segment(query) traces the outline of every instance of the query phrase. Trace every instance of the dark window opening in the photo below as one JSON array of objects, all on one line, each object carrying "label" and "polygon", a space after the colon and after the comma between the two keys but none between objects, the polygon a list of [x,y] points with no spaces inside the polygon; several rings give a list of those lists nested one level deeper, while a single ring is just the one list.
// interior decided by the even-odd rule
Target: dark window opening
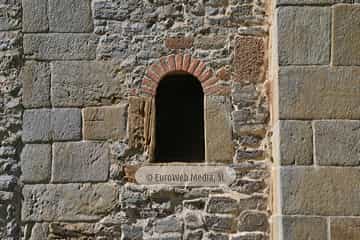
[{"label": "dark window opening", "polygon": [[191,75],[181,74],[176,75],[170,75],[161,80],[158,86],[155,103],[156,105],[156,122],[155,137],[156,141],[155,150],[155,162],[203,162],[205,158],[204,127],[204,99],[202,87],[199,81]]}]

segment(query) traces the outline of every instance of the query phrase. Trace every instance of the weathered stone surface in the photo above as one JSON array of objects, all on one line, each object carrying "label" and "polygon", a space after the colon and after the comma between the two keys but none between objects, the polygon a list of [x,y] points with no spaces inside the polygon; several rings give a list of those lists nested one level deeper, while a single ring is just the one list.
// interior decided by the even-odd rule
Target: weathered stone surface
[{"label": "weathered stone surface", "polygon": [[183,227],[183,223],[181,219],[175,216],[170,216],[165,218],[157,220],[154,224],[154,231],[158,233],[181,232],[182,232]]},{"label": "weathered stone surface", "polygon": [[229,233],[230,232],[234,232],[235,222],[233,216],[221,215],[206,215],[205,218],[205,224],[208,229],[216,231]]},{"label": "weathered stone surface", "polygon": [[39,109],[37,110],[28,110],[24,111],[23,118],[23,133],[22,138],[24,142],[47,142],[51,140],[51,110],[49,109]]},{"label": "weathered stone surface", "polygon": [[118,191],[116,185],[108,183],[102,184],[84,184],[46,185],[25,185],[23,192],[24,199],[22,207],[22,220],[26,222],[31,221],[84,221],[97,220],[112,210],[116,206],[118,195]]},{"label": "weathered stone surface", "polygon": [[230,111],[231,111],[231,103],[229,98],[221,96],[206,96],[205,101],[205,157],[206,161],[211,162],[231,162],[233,158],[233,152],[234,154],[232,139],[232,131]]},{"label": "weathered stone surface", "polygon": [[49,23],[47,14],[48,12],[48,0],[22,0],[23,15],[22,16],[22,26],[23,32],[29,32],[33,33],[38,32],[47,32],[49,27]]},{"label": "weathered stone surface", "polygon": [[200,211],[193,211],[189,212],[186,212],[184,216],[184,220],[185,226],[187,229],[198,229],[202,227],[203,227],[204,223],[203,224],[203,219],[202,212]]},{"label": "weathered stone surface", "polygon": [[69,140],[81,140],[81,113],[80,109],[62,108],[63,109],[58,109],[52,109],[51,116],[51,128],[52,140],[58,141]]},{"label": "weathered stone surface", "polygon": [[195,38],[194,45],[195,48],[204,49],[208,50],[209,49],[220,49],[225,47],[226,46],[227,36],[225,35],[218,35],[213,34],[209,35],[200,35]]},{"label": "weathered stone surface", "polygon": [[360,218],[354,218],[350,217],[348,218],[344,217],[340,217],[338,218],[331,218],[330,223],[330,230],[331,238],[332,240],[336,240],[351,239],[351,240],[360,239]]},{"label": "weathered stone surface", "polygon": [[345,166],[356,166],[360,165],[360,160],[359,156],[360,152],[360,121],[340,120],[314,121],[314,132],[315,158],[318,165],[322,165]]},{"label": "weathered stone surface", "polygon": [[265,43],[262,38],[252,37],[238,37],[235,41],[236,43],[235,48],[234,65],[234,69],[236,74],[236,81],[245,82],[260,82],[264,80],[265,66],[264,67],[265,61]]},{"label": "weathered stone surface", "polygon": [[332,61],[334,65],[360,65],[360,33],[357,26],[360,24],[360,5],[338,5],[334,7],[333,20],[333,29],[332,40],[333,48]]},{"label": "weathered stone surface", "polygon": [[19,0],[14,0],[8,1],[2,0],[0,3],[1,4],[0,9],[1,14],[0,21],[0,31],[8,31],[21,29],[21,1]]},{"label": "weathered stone surface", "polygon": [[285,167],[280,169],[280,176],[282,195],[280,202],[280,206],[282,206],[282,213],[286,215],[312,215],[335,216],[344,216],[348,215],[355,216],[360,216],[360,207],[358,204],[358,193],[360,189],[358,182],[360,175],[360,169],[356,168],[340,168],[332,167],[324,168],[302,167],[293,167],[291,168]]},{"label": "weathered stone surface", "polygon": [[64,62],[51,62],[52,74],[52,81],[51,85],[52,93],[51,99],[54,106],[79,106],[98,105],[109,102],[110,103],[120,97],[121,84],[120,81],[112,76],[113,71],[109,64],[93,61],[66,61]]},{"label": "weathered stone surface", "polygon": [[278,216],[274,218],[274,224],[278,225],[278,224],[282,225],[279,230],[282,229],[282,231],[277,233],[279,236],[278,240],[300,240],[307,239],[322,240],[327,239],[327,219],[319,217],[295,216]]},{"label": "weathered stone surface", "polygon": [[14,191],[17,185],[17,178],[15,176],[9,175],[0,175],[0,191],[6,191],[10,192]]},{"label": "weathered stone surface", "polygon": [[25,34],[23,42],[24,50],[25,57],[30,59],[47,60],[90,60],[95,59],[96,47],[98,40],[96,36],[91,34],[65,34],[56,33],[52,34]]},{"label": "weathered stone surface", "polygon": [[266,213],[257,211],[249,210],[250,211],[245,211],[240,214],[238,224],[238,230],[241,232],[247,231],[251,231],[268,232],[269,228],[268,217]]},{"label": "weathered stone surface", "polygon": [[[144,146],[145,140],[145,122],[149,122],[149,114],[146,114],[148,108],[149,110],[149,105],[150,101],[145,98],[137,97],[129,97],[128,120],[128,130],[129,142],[129,146],[135,149],[140,149]],[[150,131],[148,127],[148,134],[147,138],[150,138]],[[149,127],[149,125],[146,126]]]},{"label": "weathered stone surface", "polygon": [[35,223],[32,229],[31,233],[30,240],[34,240],[47,239],[49,231],[49,227],[48,223]]},{"label": "weathered stone surface", "polygon": [[194,41],[192,37],[169,37],[165,39],[165,46],[170,49],[182,49],[191,48],[193,44],[193,40]]},{"label": "weathered stone surface", "polygon": [[112,139],[117,140],[125,138],[127,133],[127,104],[122,104],[122,105],[106,107],[92,107],[83,109],[84,125],[84,138],[87,140],[105,140]]},{"label": "weathered stone surface", "polygon": [[51,144],[27,144],[23,149],[21,155],[21,163],[22,175],[21,177],[23,182],[28,183],[37,183],[46,182],[50,180],[51,168]]},{"label": "weathered stone surface", "polygon": [[353,86],[360,86],[360,67],[340,67],[332,68],[320,67],[295,67],[281,68],[279,72],[279,91],[278,89],[279,98],[277,99],[279,107],[278,112],[280,119],[360,119],[360,89]]},{"label": "weathered stone surface", "polygon": [[91,0],[80,0],[82,1],[74,0],[49,0],[49,12],[50,32],[91,32],[93,29],[93,22],[91,12]]},{"label": "weathered stone surface", "polygon": [[28,108],[45,107],[50,107],[50,67],[48,63],[43,62],[27,61],[22,69],[20,76],[23,83],[23,103],[24,107]]},{"label": "weathered stone surface", "polygon": [[277,0],[277,4],[280,5],[330,5],[338,3],[352,3],[352,0]]},{"label": "weathered stone surface", "polygon": [[105,181],[108,179],[109,167],[109,148],[106,143],[88,142],[70,142],[66,143],[53,143],[53,153],[52,182],[55,183],[84,182],[96,182]]},{"label": "weathered stone surface", "polygon": [[212,213],[224,213],[235,214],[238,212],[239,208],[239,202],[235,199],[230,197],[224,196],[211,196],[208,201],[206,209],[207,212]]},{"label": "weathered stone surface", "polygon": [[321,64],[328,64],[330,61],[330,47],[331,15],[330,8],[326,7],[282,7],[278,9],[277,15],[278,47],[279,65],[298,65]]},{"label": "weathered stone surface", "polygon": [[313,162],[313,136],[311,122],[309,121],[283,120],[279,120],[276,124],[274,131],[273,140],[274,144],[273,149],[275,162],[280,165],[311,165]]},{"label": "weathered stone surface", "polygon": [[[267,240],[268,238],[264,233],[258,232],[243,232],[231,236],[230,240]],[[276,239],[279,240],[281,239]]]},{"label": "weathered stone surface", "polygon": [[229,236],[226,234],[221,233],[209,232],[205,232],[203,240],[229,240]]}]

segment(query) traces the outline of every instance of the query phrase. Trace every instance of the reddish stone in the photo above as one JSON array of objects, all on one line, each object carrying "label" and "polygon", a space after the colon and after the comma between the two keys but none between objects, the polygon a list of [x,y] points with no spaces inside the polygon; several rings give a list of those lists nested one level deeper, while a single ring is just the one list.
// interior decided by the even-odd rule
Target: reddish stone
[{"label": "reddish stone", "polygon": [[193,38],[191,37],[169,37],[165,39],[165,46],[170,49],[184,49],[191,48],[193,45]]},{"label": "reddish stone", "polygon": [[162,67],[161,67],[157,64],[152,64],[150,68],[151,70],[152,71],[158,75],[159,77],[163,77],[161,76],[165,75],[165,72]]},{"label": "reddish stone", "polygon": [[193,74],[193,73],[197,67],[200,62],[200,60],[192,58],[191,61],[188,71],[188,73]]},{"label": "reddish stone", "polygon": [[153,80],[153,81],[158,82],[160,79],[160,77],[152,71],[151,70],[150,68],[146,73],[146,76]]},{"label": "reddish stone", "polygon": [[154,89],[150,88],[148,88],[144,86],[143,88],[142,86],[141,92],[152,96],[155,96],[156,92]]},{"label": "reddish stone", "polygon": [[125,181],[128,182],[136,183],[135,174],[137,170],[138,170],[140,166],[138,165],[127,165],[129,166],[125,166],[124,169],[125,176],[123,177],[125,177]]},{"label": "reddish stone", "polygon": [[186,72],[187,72],[190,65],[191,59],[191,55],[189,54],[185,54],[183,58],[182,70]]},{"label": "reddish stone", "polygon": [[174,71],[176,70],[175,57],[174,55],[169,55],[168,58],[168,63],[169,71]]},{"label": "reddish stone", "polygon": [[175,62],[176,70],[182,70],[183,56],[181,54],[177,54],[175,57]]},{"label": "reddish stone", "polygon": [[221,80],[226,81],[230,80],[231,76],[231,72],[226,68],[228,67],[223,67],[219,69],[216,73],[217,78]]},{"label": "reddish stone", "polygon": [[150,88],[155,88],[157,85],[157,83],[150,79],[145,76],[142,81],[142,86],[146,86]]},{"label": "reddish stone", "polygon": [[209,70],[204,71],[200,76],[199,78],[200,82],[204,82],[211,78],[213,75],[213,71],[211,69],[207,69]]},{"label": "reddish stone", "polygon": [[204,91],[205,95],[217,95],[226,96],[230,95],[231,91],[231,88],[228,86],[219,85],[216,85],[205,88]]},{"label": "reddish stone", "polygon": [[204,88],[208,87],[217,83],[218,80],[215,76],[211,78],[202,84]]},{"label": "reddish stone", "polygon": [[168,66],[166,57],[161,57],[160,60],[160,64],[165,73],[169,72],[169,66]]},{"label": "reddish stone", "polygon": [[197,67],[195,71],[194,70],[193,75],[199,78],[200,78],[201,75],[206,66],[203,62],[200,62],[200,63]]}]

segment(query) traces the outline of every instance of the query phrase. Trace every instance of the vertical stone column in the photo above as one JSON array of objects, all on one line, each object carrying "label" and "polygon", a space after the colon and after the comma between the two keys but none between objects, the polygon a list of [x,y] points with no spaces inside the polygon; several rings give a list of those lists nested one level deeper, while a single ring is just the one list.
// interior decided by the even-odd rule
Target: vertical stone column
[{"label": "vertical stone column", "polygon": [[337,1],[277,0],[274,12],[274,22],[272,34],[273,41],[274,99],[273,155],[274,159],[273,178],[274,207],[272,236],[274,240],[289,240],[312,239],[326,240],[359,239],[360,208],[358,203],[360,187],[359,183],[360,173],[359,167],[360,139],[360,99],[360,74],[359,61],[360,49],[359,40],[360,6],[356,4],[341,4],[348,1]]}]

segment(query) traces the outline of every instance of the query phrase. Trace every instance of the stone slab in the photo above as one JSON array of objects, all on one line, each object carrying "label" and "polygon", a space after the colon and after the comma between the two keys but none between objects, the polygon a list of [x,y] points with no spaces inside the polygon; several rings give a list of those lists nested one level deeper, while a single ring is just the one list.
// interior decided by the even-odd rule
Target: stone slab
[{"label": "stone slab", "polygon": [[37,109],[35,110],[25,110],[23,116],[23,129],[22,138],[25,143],[28,142],[49,142],[51,139],[51,110],[49,109]]},{"label": "stone slab", "polygon": [[93,221],[101,219],[105,215],[109,213],[115,207],[118,200],[118,188],[115,184],[107,183],[101,184],[78,184],[52,185],[54,184],[45,185],[41,184],[37,185],[25,185],[22,192],[24,199],[22,206],[22,212],[21,217],[24,222],[35,221],[37,222],[42,221]]},{"label": "stone slab", "polygon": [[51,181],[54,183],[87,182],[100,182],[105,181],[108,179],[110,163],[109,151],[109,147],[106,143],[90,142],[68,142],[64,143],[53,143],[53,155],[52,176]]},{"label": "stone slab", "polygon": [[340,217],[338,218],[331,218],[330,223],[330,228],[331,240],[340,240],[347,239],[351,240],[360,239],[360,218],[346,217]]},{"label": "stone slab", "polygon": [[282,7],[278,9],[277,15],[278,47],[279,65],[299,65],[322,64],[329,64],[330,60],[330,43],[331,21],[331,12],[329,7]]},{"label": "stone slab", "polygon": [[25,108],[50,107],[50,67],[48,63],[43,62],[27,61],[23,67],[21,72],[20,77],[23,83],[23,104]]},{"label": "stone slab", "polygon": [[92,32],[93,28],[93,23],[91,11],[91,0],[49,0],[49,13],[50,31],[53,32],[88,32]]},{"label": "stone slab", "polygon": [[120,98],[121,92],[121,81],[112,76],[113,70],[109,64],[95,61],[64,61],[60,62],[51,62],[52,78],[51,86],[52,92],[51,101],[54,106],[84,106],[99,105],[105,102],[112,103],[115,99]]},{"label": "stone slab", "polygon": [[360,5],[337,5],[334,7],[333,18],[333,27],[332,42],[333,46],[332,63],[335,65],[360,65],[360,33],[359,29],[360,21]]},{"label": "stone slab", "polygon": [[51,34],[25,34],[23,39],[23,43],[24,51],[25,58],[31,59],[44,60],[91,60],[95,59],[96,55],[96,48],[98,41],[98,37],[92,34],[76,33],[69,33],[65,34],[57,33]]},{"label": "stone slab", "polygon": [[293,67],[281,68],[279,72],[279,81],[278,100],[279,110],[275,109],[275,114],[279,114],[278,119],[343,119],[360,119],[360,89],[353,86],[360,86],[360,67],[340,67],[332,68],[318,66],[320,67]]},{"label": "stone slab", "polygon": [[48,13],[48,0],[22,0],[22,6],[23,10],[22,19],[22,26],[23,32],[28,33],[28,32],[32,33],[39,32],[47,32],[49,28]]},{"label": "stone slab", "polygon": [[311,165],[313,162],[313,136],[311,122],[309,121],[285,120],[279,120],[276,124],[274,128],[273,143],[273,148],[274,158],[275,162],[279,165]]},{"label": "stone slab", "polygon": [[127,104],[122,104],[122,105],[103,107],[91,107],[83,109],[84,123],[84,139],[89,140],[105,140],[112,139],[117,140],[124,139],[127,134]]},{"label": "stone slab", "polygon": [[317,164],[327,166],[331,165],[334,166],[356,166],[360,165],[360,121],[342,120],[326,120],[322,121],[315,121],[314,123],[315,157]]},{"label": "stone slab", "polygon": [[277,0],[277,5],[315,5],[330,5],[338,3],[352,3],[352,0]]},{"label": "stone slab", "polygon": [[220,96],[206,96],[205,99],[205,158],[207,162],[232,162],[233,157],[234,153],[234,149],[232,139],[231,111],[231,102],[228,97]]},{"label": "stone slab", "polygon": [[51,144],[26,144],[22,151],[21,156],[21,172],[22,170],[21,180],[25,183],[44,183],[50,181],[51,169]]},{"label": "stone slab", "polygon": [[358,205],[360,188],[359,180],[360,176],[360,168],[318,167],[284,167],[279,169],[280,173],[280,191],[281,189],[280,200],[281,212],[285,215],[308,215],[331,216],[344,216],[348,215],[355,216],[360,216],[360,205]]}]

